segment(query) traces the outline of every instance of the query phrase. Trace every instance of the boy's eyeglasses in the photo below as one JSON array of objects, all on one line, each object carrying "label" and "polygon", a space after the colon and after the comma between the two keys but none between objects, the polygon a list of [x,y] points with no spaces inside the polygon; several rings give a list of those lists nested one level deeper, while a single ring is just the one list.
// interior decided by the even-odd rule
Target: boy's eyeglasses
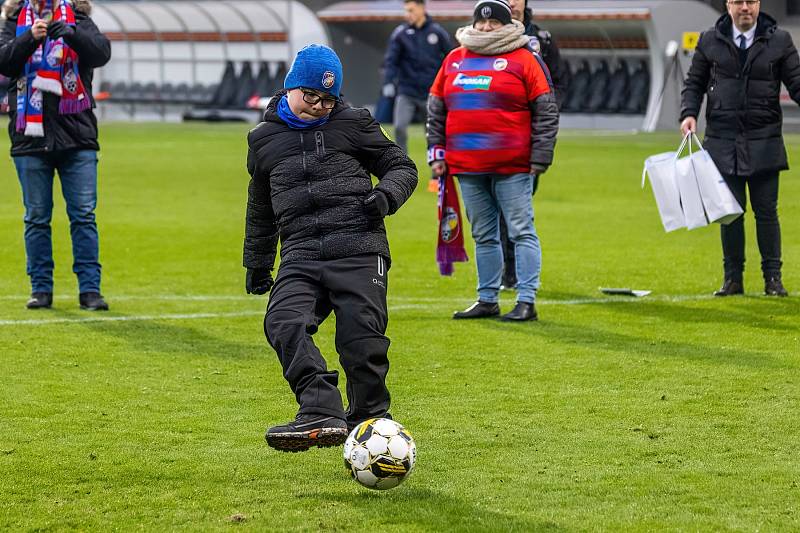
[{"label": "boy's eyeglasses", "polygon": [[761,2],[758,0],[728,0],[728,4],[730,4],[736,7],[741,7],[745,5],[749,7],[754,7]]},{"label": "boy's eyeglasses", "polygon": [[333,109],[338,101],[337,97],[322,97],[315,93],[310,91],[303,90],[301,89],[303,96],[303,101],[310,105],[315,105],[321,101],[321,104],[324,109]]}]

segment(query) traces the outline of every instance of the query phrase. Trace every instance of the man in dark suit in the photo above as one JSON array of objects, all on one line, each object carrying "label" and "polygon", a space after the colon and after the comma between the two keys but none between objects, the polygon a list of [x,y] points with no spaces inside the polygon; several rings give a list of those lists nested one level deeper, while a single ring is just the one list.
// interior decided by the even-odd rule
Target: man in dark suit
[{"label": "man in dark suit", "polygon": [[[697,129],[697,117],[705,94],[707,98],[705,146],[740,205],[746,208],[746,188],[749,189],[751,206],[754,212],[766,295],[787,296],[781,277],[781,236],[777,209],[779,172],[788,169],[787,157],[782,136],[782,113],[780,105],[781,82],[787,87],[793,100],[800,103],[800,58],[789,33],[778,28],[775,19],[760,11],[759,0],[728,0],[727,13],[718,20],[715,26],[701,35],[682,92],[681,130],[684,134]],[[743,293],[743,274],[745,259],[744,221],[742,216],[731,224],[720,226],[724,259],[724,284],[714,295],[727,296]]]}]

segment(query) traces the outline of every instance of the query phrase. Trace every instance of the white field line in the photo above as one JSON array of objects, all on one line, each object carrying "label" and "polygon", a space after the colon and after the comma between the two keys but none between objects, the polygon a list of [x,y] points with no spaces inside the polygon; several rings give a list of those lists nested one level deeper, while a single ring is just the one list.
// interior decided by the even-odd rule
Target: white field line
[{"label": "white field line", "polygon": [[[173,313],[149,315],[95,316],[76,318],[29,319],[13,320],[0,320],[0,327],[7,326],[41,325],[81,323],[116,322],[172,320],[191,320],[263,316],[265,310],[254,310],[250,311],[202,313]],[[682,295],[674,296],[635,298],[624,297],[612,298],[587,298],[567,300],[537,300],[537,306],[637,303],[646,303],[647,301],[672,302],[710,300],[714,297],[709,295]],[[469,299],[415,298],[390,298],[389,311],[439,309],[445,307],[464,305],[469,303]],[[243,300],[259,301],[254,297],[224,296],[190,296],[163,295],[159,296],[132,296],[128,297],[116,296],[112,300],[135,300],[139,299],[162,300],[195,301],[202,297],[202,301]],[[0,299],[12,299],[3,295]],[[15,295],[14,299],[25,300]]]}]

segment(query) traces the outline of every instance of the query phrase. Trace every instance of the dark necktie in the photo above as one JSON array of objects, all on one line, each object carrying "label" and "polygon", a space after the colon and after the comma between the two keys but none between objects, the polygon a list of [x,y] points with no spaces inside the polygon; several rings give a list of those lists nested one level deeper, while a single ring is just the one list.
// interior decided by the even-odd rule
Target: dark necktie
[{"label": "dark necktie", "polygon": [[748,53],[747,44],[747,38],[743,33],[738,36],[739,43],[739,47],[738,49],[740,64],[743,68],[746,62]]}]

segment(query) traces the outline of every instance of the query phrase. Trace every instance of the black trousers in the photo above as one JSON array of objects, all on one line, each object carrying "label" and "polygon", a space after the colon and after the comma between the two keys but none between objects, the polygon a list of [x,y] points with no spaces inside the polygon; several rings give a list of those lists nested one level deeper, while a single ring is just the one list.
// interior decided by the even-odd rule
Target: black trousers
[{"label": "black trousers", "polygon": [[[761,268],[765,279],[772,277],[780,277],[782,264],[781,259],[781,235],[777,210],[779,181],[779,173],[751,177],[731,176],[723,177],[740,205],[746,210],[748,188],[750,193],[750,203],[755,216],[757,238],[761,259]],[[744,215],[730,224],[721,226],[721,237],[724,259],[723,259],[725,278],[741,282],[745,263],[745,242]]]},{"label": "black trousers", "polygon": [[[351,425],[372,417],[381,417],[389,410],[390,396],[385,384],[389,366],[387,354],[390,342],[385,335],[388,319],[386,298],[388,283],[386,258],[373,254],[325,261],[293,262],[280,266],[275,285],[272,289],[264,324],[266,338],[278,355],[284,375],[296,397],[300,414],[324,414],[346,419]],[[345,412],[338,386],[338,372],[328,370],[325,359],[311,338],[332,311],[336,318],[335,346],[347,379],[346,391],[349,405]]]},{"label": "black trousers", "polygon": [[504,265],[502,277],[502,283],[505,288],[509,289],[514,287],[517,283],[515,257],[515,243],[509,238],[507,224],[506,226],[505,217],[500,216],[500,234],[501,246],[503,251]]}]

